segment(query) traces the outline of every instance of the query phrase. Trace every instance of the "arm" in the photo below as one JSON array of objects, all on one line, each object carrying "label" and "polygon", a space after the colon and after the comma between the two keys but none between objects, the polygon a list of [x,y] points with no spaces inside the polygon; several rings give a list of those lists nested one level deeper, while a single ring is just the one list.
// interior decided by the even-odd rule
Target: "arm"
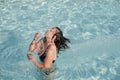
[{"label": "arm", "polygon": [[50,68],[52,64],[53,58],[54,60],[55,51],[53,49],[55,48],[51,47],[49,48],[51,49],[49,49],[44,62],[43,64],[38,62],[38,60],[37,62],[32,54],[28,54],[28,57],[34,64],[35,65],[39,68]]},{"label": "arm", "polygon": [[27,54],[28,59],[32,61],[34,64],[35,65],[39,68],[43,68],[44,67],[43,64],[42,64],[35,60],[34,56],[31,54]]},{"label": "arm", "polygon": [[52,66],[53,62],[53,61],[56,57],[57,51],[56,52],[56,47],[52,45],[51,45],[47,52],[47,53],[46,57],[44,61],[44,65],[46,68],[50,68]]}]

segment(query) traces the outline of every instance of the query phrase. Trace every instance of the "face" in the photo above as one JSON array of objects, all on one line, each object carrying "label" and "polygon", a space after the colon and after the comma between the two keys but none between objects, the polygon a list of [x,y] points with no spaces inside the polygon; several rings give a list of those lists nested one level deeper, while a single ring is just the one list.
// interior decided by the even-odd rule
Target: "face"
[{"label": "face", "polygon": [[54,34],[60,31],[55,27],[51,28],[50,31]]},{"label": "face", "polygon": [[52,28],[46,31],[45,35],[47,39],[52,39],[53,35],[58,32],[60,31],[55,27]]}]

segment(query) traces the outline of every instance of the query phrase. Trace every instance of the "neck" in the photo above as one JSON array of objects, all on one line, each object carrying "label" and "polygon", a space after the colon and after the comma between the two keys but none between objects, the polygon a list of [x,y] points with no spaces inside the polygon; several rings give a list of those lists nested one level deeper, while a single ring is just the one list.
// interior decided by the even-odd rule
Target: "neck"
[{"label": "neck", "polygon": [[45,44],[47,46],[51,45],[52,43],[50,41],[46,41]]},{"label": "neck", "polygon": [[48,47],[49,45],[53,43],[50,42],[45,43],[47,44]]}]

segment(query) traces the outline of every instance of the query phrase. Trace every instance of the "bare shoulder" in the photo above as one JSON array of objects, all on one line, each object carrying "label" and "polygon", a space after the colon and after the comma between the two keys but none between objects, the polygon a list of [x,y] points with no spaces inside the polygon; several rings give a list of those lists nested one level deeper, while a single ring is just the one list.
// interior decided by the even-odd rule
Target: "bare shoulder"
[{"label": "bare shoulder", "polygon": [[56,46],[54,45],[50,45],[47,51],[50,55],[51,54],[56,53]]},{"label": "bare shoulder", "polygon": [[55,50],[56,48],[56,46],[54,45],[50,45],[48,49],[48,50],[52,50],[50,49]]}]

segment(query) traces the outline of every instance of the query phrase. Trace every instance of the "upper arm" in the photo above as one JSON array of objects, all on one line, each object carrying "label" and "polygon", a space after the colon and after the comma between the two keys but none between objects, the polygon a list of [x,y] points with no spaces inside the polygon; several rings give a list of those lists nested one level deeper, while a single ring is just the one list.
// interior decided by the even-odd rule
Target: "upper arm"
[{"label": "upper arm", "polygon": [[48,49],[46,57],[44,61],[44,66],[45,68],[49,68],[51,66],[54,59],[54,55],[56,54],[56,51],[54,47],[53,46]]}]

